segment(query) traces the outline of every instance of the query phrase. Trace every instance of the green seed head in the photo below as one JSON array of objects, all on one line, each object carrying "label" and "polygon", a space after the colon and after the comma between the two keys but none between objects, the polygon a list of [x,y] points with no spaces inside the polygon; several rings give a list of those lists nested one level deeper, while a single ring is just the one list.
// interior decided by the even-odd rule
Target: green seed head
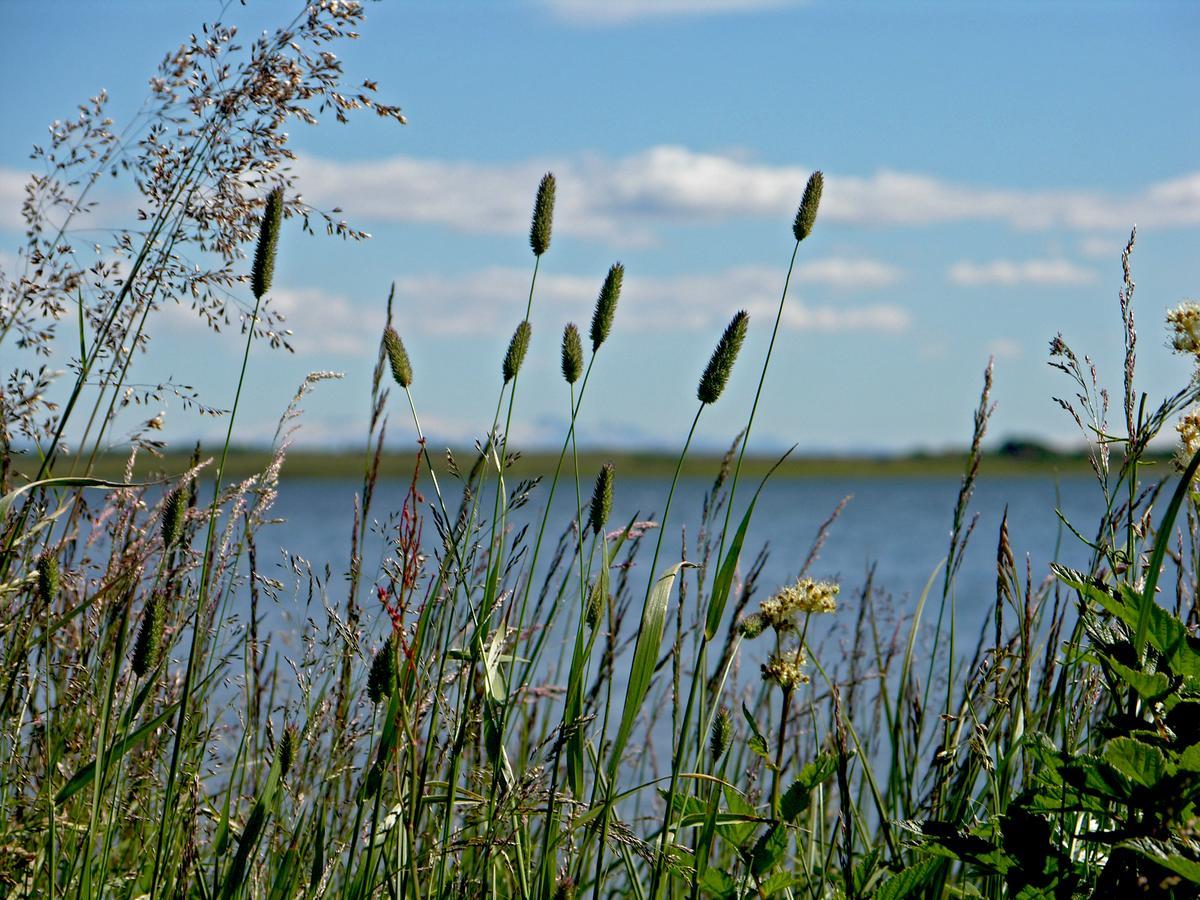
[{"label": "green seed head", "polygon": [[589,524],[594,534],[599,535],[608,519],[611,511],[613,492],[614,468],[611,463],[605,463],[598,474],[595,483],[590,509]]},{"label": "green seed head", "polygon": [[739,632],[744,639],[753,639],[759,636],[765,629],[767,624],[762,615],[758,613],[754,613],[741,619],[738,625]]},{"label": "green seed head", "polygon": [[589,592],[587,606],[585,612],[585,622],[589,628],[594,629],[598,623],[603,612],[606,600],[605,592],[601,588],[599,579],[592,586]]},{"label": "green seed head", "polygon": [[624,266],[618,262],[611,266],[602,287],[594,308],[590,334],[592,342],[593,352],[606,340],[610,333],[623,282]]},{"label": "green seed head", "polygon": [[43,605],[49,605],[57,595],[59,584],[59,568],[57,558],[49,553],[44,553],[39,557],[36,565],[38,598]]},{"label": "green seed head", "polygon": [[394,688],[396,677],[395,656],[393,639],[390,635],[383,645],[374,656],[368,677],[367,691],[369,700],[373,705],[377,705],[390,696]]},{"label": "green seed head", "polygon": [[714,403],[724,390],[745,337],[748,321],[748,314],[743,310],[735,314],[722,335],[702,375],[698,386],[697,395],[701,403],[708,404]]},{"label": "green seed head", "polygon": [[164,550],[172,548],[181,537],[186,509],[186,500],[182,486],[172,490],[165,499],[161,515],[161,533]]},{"label": "green seed head", "polygon": [[575,881],[568,876],[564,876],[558,880],[556,885],[552,900],[575,900],[576,894]]},{"label": "green seed head", "polygon": [[528,320],[523,320],[517,327],[511,339],[503,363],[502,372],[505,385],[517,375],[527,352],[531,336],[531,326]]},{"label": "green seed head", "polygon": [[165,615],[164,607],[161,598],[152,594],[145,606],[142,622],[135,643],[131,666],[136,677],[141,677],[158,665],[161,656]]},{"label": "green seed head", "polygon": [[541,180],[536,196],[530,234],[530,244],[535,255],[539,257],[546,252],[550,244],[555,197],[556,182],[553,173],[546,173]]},{"label": "green seed head", "polygon": [[583,366],[583,353],[579,331],[575,324],[569,322],[564,329],[562,347],[562,357],[561,362],[563,375],[568,384],[574,384],[581,377]]},{"label": "green seed head", "polygon": [[412,384],[413,376],[410,360],[400,337],[393,327],[387,326],[384,331],[383,340],[385,349],[394,379],[399,386],[406,389]]},{"label": "green seed head", "polygon": [[286,777],[294,761],[297,749],[298,737],[296,726],[290,724],[284,728],[277,750],[281,778]]},{"label": "green seed head", "polygon": [[283,190],[278,187],[271,191],[267,198],[261,223],[252,272],[252,290],[255,298],[259,299],[269,291],[272,282],[278,238],[283,210]]},{"label": "green seed head", "polygon": [[815,171],[809,178],[799,207],[793,223],[793,233],[796,241],[802,241],[811,233],[814,226],[823,189],[823,172]]},{"label": "green seed head", "polygon": [[710,736],[710,750],[714,761],[719,760],[730,745],[733,731],[732,720],[728,709],[721,708],[714,719]]}]

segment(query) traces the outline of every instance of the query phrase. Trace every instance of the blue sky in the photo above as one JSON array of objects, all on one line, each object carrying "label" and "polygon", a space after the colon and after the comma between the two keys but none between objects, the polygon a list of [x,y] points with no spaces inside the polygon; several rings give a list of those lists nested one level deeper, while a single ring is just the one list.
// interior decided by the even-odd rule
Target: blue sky
[{"label": "blue sky", "polygon": [[[797,442],[809,451],[902,450],[964,443],[986,359],[996,358],[994,437],[1023,434],[1067,443],[1076,437],[1050,396],[1069,388],[1045,363],[1047,341],[1059,330],[1079,353],[1092,353],[1114,389],[1120,380],[1119,253],[1133,223],[1140,231],[1134,258],[1143,386],[1154,398],[1187,380],[1189,365],[1166,351],[1162,312],[1200,291],[1200,118],[1195,115],[1200,7],[1181,3],[792,3],[776,0],[547,0],[543,2],[369,3],[361,40],[340,47],[351,83],[369,77],[409,118],[405,127],[367,117],[292,131],[302,194],[320,208],[339,207],[374,239],[350,246],[289,231],[282,242],[273,299],[295,333],[295,356],[256,347],[239,435],[246,442],[266,439],[304,372],[321,368],[346,372],[343,382],[322,384],[308,401],[302,443],[360,446],[367,412],[367,387],[388,285],[397,284],[397,322],[414,361],[417,400],[435,443],[468,441],[490,424],[504,347],[524,308],[529,272],[528,217],[537,180],[547,168],[557,173],[559,202],[552,248],[543,260],[515,437],[529,447],[560,441],[568,398],[557,372],[559,334],[568,319],[584,325],[608,264],[620,259],[628,270],[616,331],[598,361],[579,433],[591,445],[676,447],[692,418],[697,377],[724,322],[741,306],[751,311],[750,337],[726,396],[705,416],[700,443],[722,447],[738,428],[751,396],[791,247],[790,222],[809,172],[821,167],[829,179],[816,232],[803,246],[756,434],[759,450]],[[221,9],[217,2],[123,2],[0,3],[0,71],[8,88],[0,147],[0,251],[10,256],[19,244],[19,185],[29,170],[28,147],[85,97],[107,87],[117,121],[135,109],[161,56]],[[172,314],[134,378],[194,383],[212,405],[229,405],[240,347],[232,335],[209,336]],[[253,0],[225,17],[248,34],[278,24],[296,4]],[[221,430],[172,404],[166,407],[167,434],[180,440]]]}]

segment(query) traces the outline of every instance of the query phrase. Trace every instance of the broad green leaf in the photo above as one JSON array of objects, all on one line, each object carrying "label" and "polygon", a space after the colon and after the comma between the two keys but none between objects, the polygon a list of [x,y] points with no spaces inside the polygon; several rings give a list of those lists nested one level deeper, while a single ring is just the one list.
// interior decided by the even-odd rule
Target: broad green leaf
[{"label": "broad green leaf", "polygon": [[805,765],[795,780],[780,799],[780,814],[786,821],[793,821],[808,808],[813,789],[833,775],[837,767],[836,755],[827,751]]},{"label": "broad green leaf", "polygon": [[1103,757],[1107,762],[1132,781],[1147,787],[1154,787],[1168,772],[1167,760],[1158,749],[1129,737],[1116,737],[1106,743],[1103,752]]},{"label": "broad green leaf", "polygon": [[1170,690],[1170,680],[1167,675],[1161,672],[1150,674],[1134,669],[1109,656],[1104,656],[1104,661],[1111,671],[1119,677],[1143,698],[1149,700],[1155,700],[1160,698]]},{"label": "broad green leaf", "polygon": [[755,877],[760,879],[781,862],[787,850],[788,838],[786,826],[779,822],[774,822],[758,839],[750,853],[749,860],[750,870]]},{"label": "broad green leaf", "polygon": [[875,900],[906,900],[911,897],[924,896],[924,888],[941,864],[937,858],[929,858],[909,867],[894,875],[882,883],[874,895]]}]

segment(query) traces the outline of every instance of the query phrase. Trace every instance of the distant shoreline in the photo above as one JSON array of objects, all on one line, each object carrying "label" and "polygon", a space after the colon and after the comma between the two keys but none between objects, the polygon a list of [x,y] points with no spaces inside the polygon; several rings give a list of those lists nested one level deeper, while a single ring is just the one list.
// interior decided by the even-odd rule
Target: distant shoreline
[{"label": "distant shoreline", "polygon": [[[886,456],[793,456],[779,466],[774,479],[958,477],[967,463],[965,451]],[[1087,457],[1081,453],[1058,453],[1041,449],[1033,451],[1004,448],[983,454],[980,477],[1009,477],[1086,476],[1092,472]],[[366,461],[363,452],[295,450],[286,455],[281,474],[283,480],[318,479],[361,479]],[[677,458],[670,453],[654,451],[587,451],[579,453],[580,472],[587,480],[605,462],[612,462],[622,478],[659,478],[671,476]],[[176,476],[187,469],[191,454],[172,452],[156,457],[142,450],[134,468],[135,480]],[[243,478],[264,470],[271,457],[266,450],[232,449],[226,464],[226,478]],[[510,477],[552,476],[558,453],[535,452],[521,454],[509,471]],[[381,458],[380,479],[403,479],[411,477],[416,454],[387,452]],[[682,467],[684,478],[714,478],[721,467],[721,454],[691,454]],[[98,457],[91,471],[94,476],[115,480],[123,478],[128,457],[124,454],[111,453]],[[747,478],[761,478],[780,457],[757,454],[744,460],[741,474]],[[456,465],[465,472],[474,461],[474,449],[455,450]],[[440,477],[450,474],[445,449],[431,452]],[[14,459],[16,473],[29,477],[35,467],[27,455]],[[53,475],[71,475],[71,457],[62,457]],[[1159,454],[1150,458],[1156,466],[1170,467],[1170,454]],[[202,450],[202,458],[218,456],[219,447]]]}]

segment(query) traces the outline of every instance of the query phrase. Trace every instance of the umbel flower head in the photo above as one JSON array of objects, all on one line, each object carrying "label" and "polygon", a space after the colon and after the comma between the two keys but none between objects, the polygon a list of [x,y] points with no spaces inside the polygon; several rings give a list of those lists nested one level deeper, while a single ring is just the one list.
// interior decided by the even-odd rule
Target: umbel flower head
[{"label": "umbel flower head", "polygon": [[789,691],[810,680],[803,670],[807,662],[803,649],[772,654],[761,667],[763,680],[777,684],[783,691]]},{"label": "umbel flower head", "polygon": [[1172,331],[1172,346],[1175,351],[1187,354],[1200,355],[1200,303],[1185,301],[1167,313],[1166,320]]},{"label": "umbel flower head", "polygon": [[546,173],[541,180],[537,192],[531,225],[530,244],[535,255],[540,257],[549,247],[551,238],[556,182],[553,173]]},{"label": "umbel flower head", "polygon": [[400,387],[407,388],[412,385],[413,375],[410,360],[400,337],[394,328],[390,325],[385,328],[383,339],[384,347],[394,379]]},{"label": "umbel flower head", "polygon": [[748,314],[744,309],[735,314],[723,333],[701,377],[697,391],[698,398],[702,404],[713,404],[724,390],[745,337],[748,321]]},{"label": "umbel flower head", "polygon": [[796,620],[799,615],[815,613],[832,612],[836,610],[836,597],[840,589],[838,584],[831,582],[817,582],[810,578],[801,578],[793,585],[783,588],[760,604],[760,614],[765,623],[780,633],[796,629]]}]

